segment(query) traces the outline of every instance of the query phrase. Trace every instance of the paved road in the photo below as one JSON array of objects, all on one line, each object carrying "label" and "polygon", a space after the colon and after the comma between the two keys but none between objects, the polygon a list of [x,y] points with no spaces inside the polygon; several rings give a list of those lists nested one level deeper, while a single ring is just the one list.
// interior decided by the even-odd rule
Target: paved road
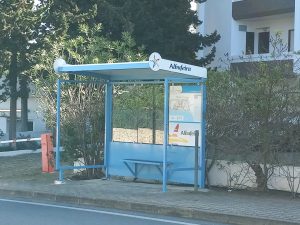
[{"label": "paved road", "polygon": [[46,203],[42,203],[19,200],[7,199],[0,199],[0,224],[11,225],[54,225],[89,225],[93,224],[102,225],[148,225],[152,224],[159,225],[203,225],[226,225],[224,224],[220,224],[198,221],[187,220],[171,217],[161,217],[150,215],[140,214],[132,212],[125,212],[105,210],[93,208],[85,208],[76,206]]}]

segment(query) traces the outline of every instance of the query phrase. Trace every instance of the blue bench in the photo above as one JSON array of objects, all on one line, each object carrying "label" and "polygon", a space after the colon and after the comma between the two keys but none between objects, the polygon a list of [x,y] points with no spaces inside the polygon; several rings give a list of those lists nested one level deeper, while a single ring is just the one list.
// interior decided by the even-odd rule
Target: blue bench
[{"label": "blue bench", "polygon": [[[132,174],[133,175],[135,180],[137,179],[138,173],[142,170],[144,166],[152,166],[156,167],[161,174],[162,176],[163,172],[162,173],[163,162],[161,161],[143,160],[137,159],[124,159],[123,161],[126,166]],[[173,164],[170,162],[166,162],[166,164],[167,168]],[[140,165],[140,167],[137,166]]]}]

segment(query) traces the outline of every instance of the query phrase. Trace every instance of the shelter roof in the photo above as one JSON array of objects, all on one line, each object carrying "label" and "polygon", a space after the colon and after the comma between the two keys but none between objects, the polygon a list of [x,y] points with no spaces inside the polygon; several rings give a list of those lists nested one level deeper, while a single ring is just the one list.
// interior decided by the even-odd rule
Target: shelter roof
[{"label": "shelter roof", "polygon": [[162,59],[158,53],[152,53],[149,58],[149,61],[133,62],[116,63],[94,64],[70,65],[66,63],[63,59],[57,59],[54,63],[54,70],[59,73],[65,73],[78,74],[86,76],[93,76],[102,79],[113,81],[138,80],[160,80],[168,78],[191,79],[207,78],[207,71],[205,68],[182,63],[168,60]]}]

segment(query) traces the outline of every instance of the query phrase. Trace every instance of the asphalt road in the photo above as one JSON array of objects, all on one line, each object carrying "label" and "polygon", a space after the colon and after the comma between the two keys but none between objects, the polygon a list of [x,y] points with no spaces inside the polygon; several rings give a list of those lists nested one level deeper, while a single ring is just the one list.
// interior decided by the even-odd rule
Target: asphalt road
[{"label": "asphalt road", "polygon": [[100,225],[150,225],[150,224],[161,225],[226,225],[201,221],[187,220],[171,217],[167,217],[141,214],[133,212],[116,211],[114,210],[92,208],[79,206],[65,205],[54,203],[47,203],[33,202],[25,200],[0,199],[0,225],[71,225],[89,225],[93,224]]}]

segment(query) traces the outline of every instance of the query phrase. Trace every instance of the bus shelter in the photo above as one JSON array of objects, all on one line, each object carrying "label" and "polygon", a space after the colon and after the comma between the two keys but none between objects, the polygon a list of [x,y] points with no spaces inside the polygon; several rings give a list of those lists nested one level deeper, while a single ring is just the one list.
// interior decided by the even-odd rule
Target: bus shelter
[{"label": "bus shelter", "polygon": [[[60,160],[60,142],[61,138],[60,125],[61,84],[77,82],[73,80],[57,80],[57,111],[56,144],[56,170],[59,171],[59,180],[63,181],[63,174],[65,170],[88,168],[104,168],[107,179],[111,176],[122,176],[149,179],[162,180],[163,191],[167,191],[167,181],[176,183],[193,184],[195,179],[194,174],[194,163],[196,159],[198,163],[199,177],[198,182],[199,188],[204,188],[205,184],[205,122],[206,100],[206,88],[205,84],[207,76],[207,70],[204,68],[178,62],[162,59],[158,53],[152,53],[148,61],[117,63],[72,65],[67,64],[63,59],[59,59],[54,62],[54,70],[58,73],[65,73],[96,77],[104,81],[106,86],[105,92],[105,129],[104,152],[104,165],[77,166],[62,166]],[[145,84],[157,84],[159,83],[164,85],[164,108],[163,131],[163,144],[145,144],[113,141],[112,134],[112,116],[113,86],[120,84]],[[195,145],[195,133],[199,131],[199,155],[197,159],[194,153]]]}]

